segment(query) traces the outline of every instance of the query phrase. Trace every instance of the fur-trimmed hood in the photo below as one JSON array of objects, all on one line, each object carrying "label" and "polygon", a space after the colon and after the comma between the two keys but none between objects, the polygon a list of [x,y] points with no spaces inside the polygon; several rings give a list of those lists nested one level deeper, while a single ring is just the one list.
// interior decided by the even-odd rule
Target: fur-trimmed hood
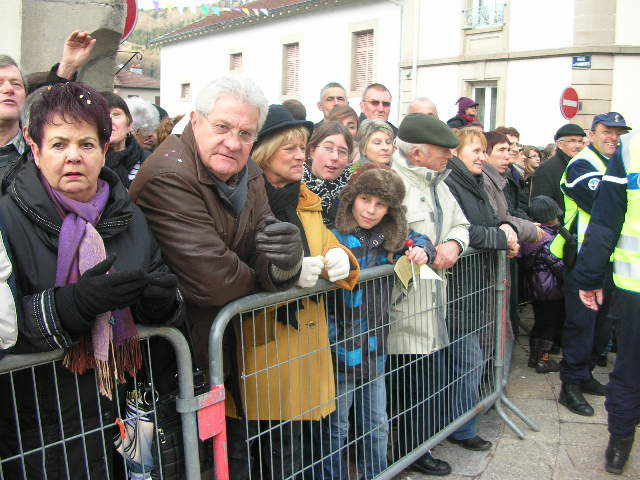
[{"label": "fur-trimmed hood", "polygon": [[342,191],[336,217],[336,228],[343,234],[353,234],[360,227],[353,215],[353,206],[356,196],[363,193],[379,197],[389,205],[389,210],[376,229],[384,235],[384,248],[389,252],[395,253],[403,248],[408,235],[408,226],[406,216],[406,210],[402,203],[404,199],[406,190],[402,180],[394,171],[387,167],[383,167],[373,163],[369,163],[359,168]]}]

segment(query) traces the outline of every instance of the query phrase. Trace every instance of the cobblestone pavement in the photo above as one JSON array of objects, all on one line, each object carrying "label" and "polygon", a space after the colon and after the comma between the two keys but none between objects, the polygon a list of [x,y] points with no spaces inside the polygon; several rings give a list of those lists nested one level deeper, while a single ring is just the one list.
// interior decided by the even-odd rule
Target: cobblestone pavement
[{"label": "cobblestone pavement", "polygon": [[[583,417],[572,413],[556,402],[561,387],[558,373],[538,374],[527,366],[528,348],[528,336],[520,335],[516,343],[507,395],[531,418],[541,427],[541,432],[534,432],[512,415],[527,437],[522,441],[505,425],[492,409],[481,417],[478,430],[481,436],[493,442],[493,448],[487,452],[470,452],[445,441],[433,450],[434,457],[449,461],[454,472],[445,478],[449,480],[516,480],[528,479],[543,480],[573,480],[640,479],[640,442],[636,442],[623,476],[609,475],[604,469],[604,453],[608,440],[604,397],[585,396],[597,413],[592,417]],[[615,355],[609,354],[609,367],[597,367],[593,375],[606,385]],[[407,470],[395,480],[420,480],[437,478]],[[525,309],[522,318],[525,325],[532,322],[530,309]]]}]

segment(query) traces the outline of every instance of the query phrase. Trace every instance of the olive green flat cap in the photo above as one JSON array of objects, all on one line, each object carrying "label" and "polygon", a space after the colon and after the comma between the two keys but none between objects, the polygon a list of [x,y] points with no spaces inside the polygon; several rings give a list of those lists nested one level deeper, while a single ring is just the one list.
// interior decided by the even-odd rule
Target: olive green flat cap
[{"label": "olive green flat cap", "polygon": [[402,141],[415,144],[431,144],[449,148],[456,148],[459,144],[459,140],[453,133],[446,124],[432,116],[419,113],[413,113],[404,117],[399,127],[398,136]]}]

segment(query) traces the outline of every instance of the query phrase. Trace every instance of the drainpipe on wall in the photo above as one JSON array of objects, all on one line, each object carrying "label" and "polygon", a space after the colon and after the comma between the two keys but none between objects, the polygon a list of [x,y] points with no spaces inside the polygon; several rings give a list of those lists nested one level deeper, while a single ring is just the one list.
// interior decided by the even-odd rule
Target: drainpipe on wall
[{"label": "drainpipe on wall", "polygon": [[417,65],[418,61],[420,29],[421,3],[423,3],[419,0],[416,3],[416,9],[414,23],[413,41],[412,76],[412,87],[413,99],[417,98]]},{"label": "drainpipe on wall", "polygon": [[[400,63],[402,60],[402,29],[404,13],[404,0],[387,0],[400,8],[400,26],[399,31],[400,33],[399,38],[400,43],[399,50],[400,50],[399,55]],[[400,100],[402,88],[402,70],[399,63],[398,68],[399,83],[398,84],[399,88],[398,95],[398,103]],[[398,109],[398,115],[401,115],[401,113]],[[396,120],[396,124],[398,123],[399,117]]]}]

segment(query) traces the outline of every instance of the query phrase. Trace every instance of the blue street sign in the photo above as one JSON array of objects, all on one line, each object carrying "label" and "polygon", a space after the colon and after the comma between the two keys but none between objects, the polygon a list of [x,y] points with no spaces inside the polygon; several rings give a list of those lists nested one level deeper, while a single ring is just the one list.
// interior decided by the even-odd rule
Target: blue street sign
[{"label": "blue street sign", "polygon": [[573,56],[572,59],[572,68],[577,69],[590,69],[591,67],[591,55],[585,55],[581,56]]}]

